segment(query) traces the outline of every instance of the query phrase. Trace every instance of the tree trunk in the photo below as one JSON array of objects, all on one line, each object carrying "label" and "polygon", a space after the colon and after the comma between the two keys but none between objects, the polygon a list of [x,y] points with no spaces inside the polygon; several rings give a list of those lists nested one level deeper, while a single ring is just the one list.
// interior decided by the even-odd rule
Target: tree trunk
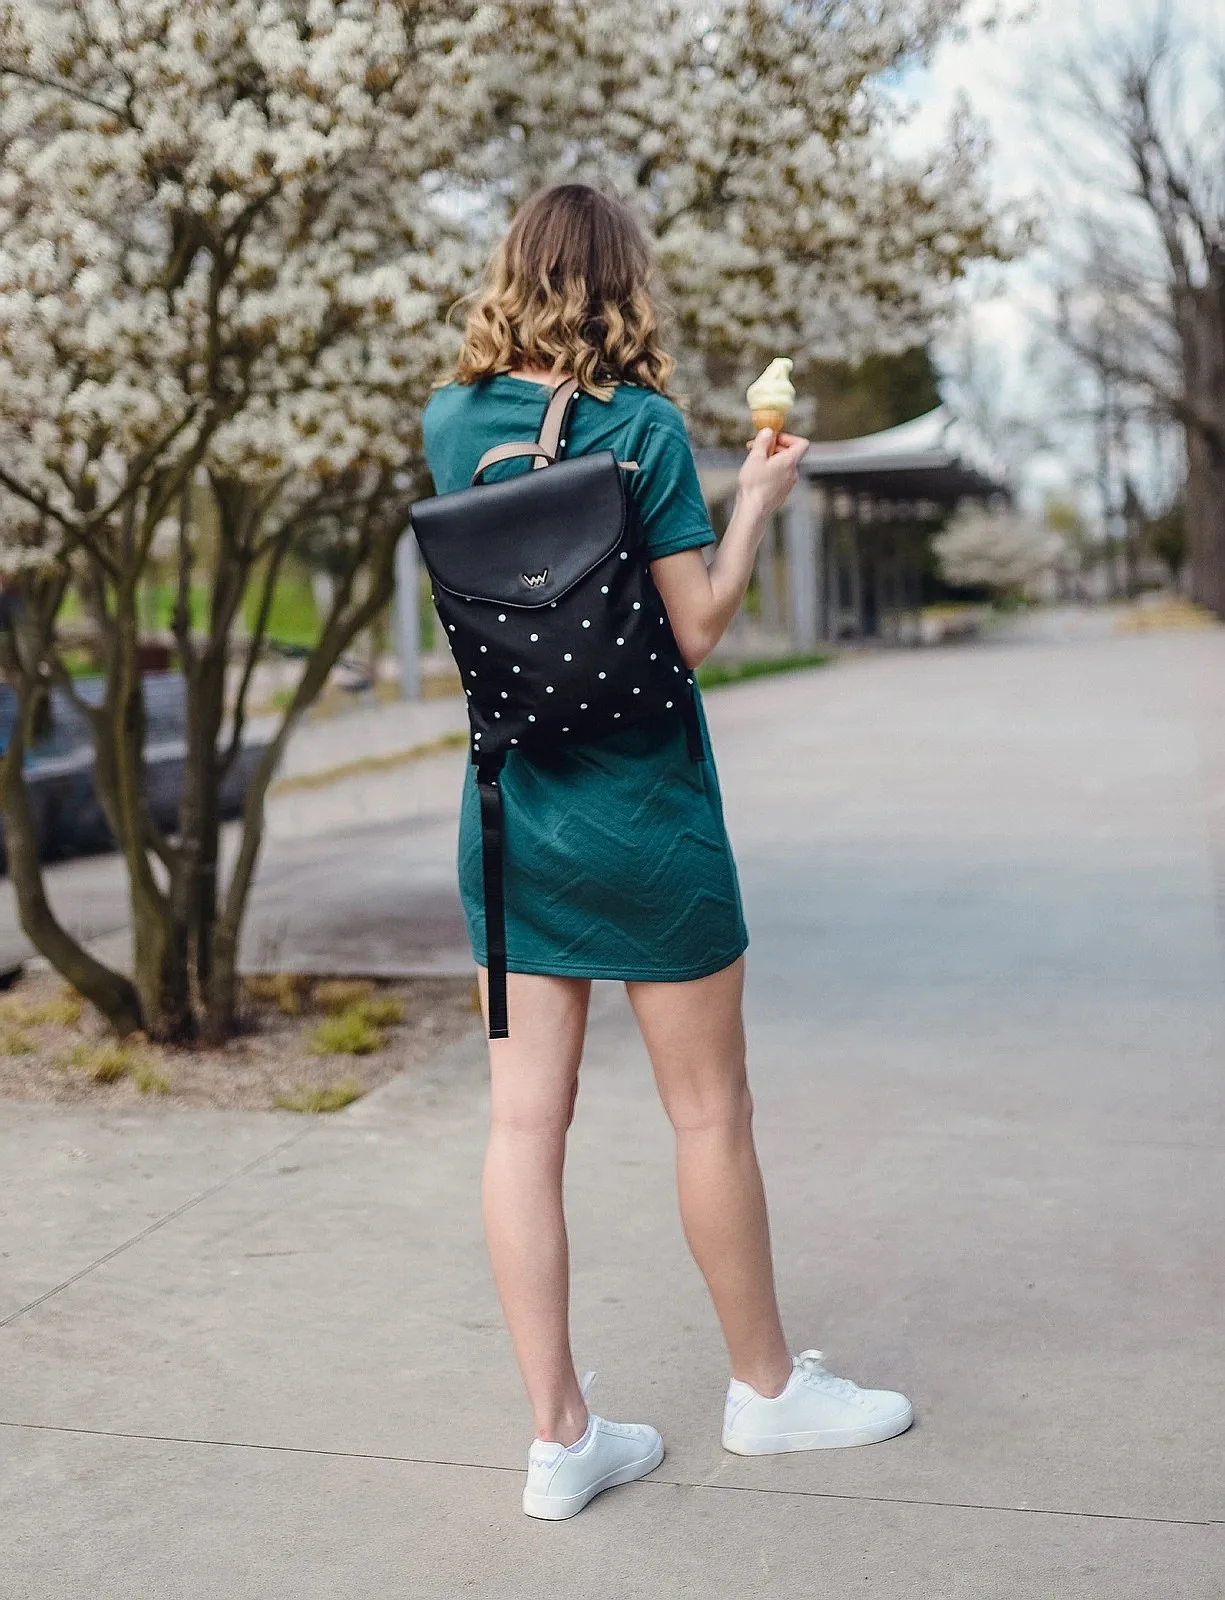
[{"label": "tree trunk", "polygon": [[1188,563],[1191,598],[1225,620],[1225,462],[1218,460],[1206,441],[1194,430],[1189,429],[1187,435],[1188,474],[1186,515],[1187,521]]},{"label": "tree trunk", "polygon": [[220,790],[222,778],[218,747],[225,710],[225,649],[218,654],[206,653],[200,664],[194,691],[181,820],[185,868],[186,914],[191,934],[192,958],[198,994],[203,998],[208,996],[214,964],[214,933],[217,916],[220,843]]},{"label": "tree trunk", "polygon": [[1185,426],[1188,464],[1187,513],[1188,559],[1192,598],[1225,619],[1225,260],[1214,261],[1212,279],[1206,286],[1182,290],[1176,296],[1177,323],[1183,357],[1184,379],[1189,406]]},{"label": "tree trunk", "polygon": [[188,978],[187,929],[173,918],[172,885],[160,886],[150,855],[152,828],[145,797],[145,714],[142,683],[137,662],[137,630],[130,584],[118,597],[108,645],[108,678],[102,714],[95,724],[94,784],[127,866],[134,980],[148,1034],[161,1041],[182,1042],[194,1036],[195,1024]]},{"label": "tree trunk", "polygon": [[87,1000],[96,1007],[121,1037],[137,1031],[145,1025],[138,991],[128,979],[95,959],[58,921],[45,895],[36,830],[23,769],[25,743],[20,706],[8,748],[0,761],[0,807],[3,811],[9,875],[15,890],[22,929],[40,954]]},{"label": "tree trunk", "polygon": [[363,628],[369,626],[393,595],[396,542],[403,531],[403,523],[382,532],[363,600],[354,606],[353,592],[360,561],[347,573],[334,594],[332,614],[297,686],[277,734],[264,751],[252,775],[245,800],[240,846],[230,881],[212,931],[212,965],[205,994],[206,1032],[213,1040],[227,1037],[234,1030],[239,990],[238,959],[242,927],[263,842],[266,794],[291,736],[306,708],[314,702],[343,650]]}]

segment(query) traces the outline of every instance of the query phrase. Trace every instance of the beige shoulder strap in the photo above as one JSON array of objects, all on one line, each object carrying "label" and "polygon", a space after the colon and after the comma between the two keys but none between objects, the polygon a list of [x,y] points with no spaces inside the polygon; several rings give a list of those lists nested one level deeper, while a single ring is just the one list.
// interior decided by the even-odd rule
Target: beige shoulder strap
[{"label": "beige shoulder strap", "polygon": [[[555,389],[549,402],[538,438],[539,443],[550,459],[555,460],[559,453],[561,442],[561,432],[567,408],[579,385],[577,379],[571,378],[566,380]],[[549,463],[538,459],[534,466],[539,468]]]},{"label": "beige shoulder strap", "polygon": [[480,483],[486,470],[497,463],[506,460],[527,457],[535,457],[534,466],[541,467],[552,464],[553,457],[547,454],[541,444],[533,442],[507,442],[492,447],[482,455],[472,479],[473,486]]},{"label": "beige shoulder strap", "polygon": [[472,479],[474,486],[480,482],[486,470],[499,461],[532,456],[534,469],[546,467],[554,462],[562,444],[561,433],[567,408],[571,399],[579,388],[577,380],[572,378],[566,380],[554,389],[545,414],[537,442],[510,442],[491,447],[481,458]]}]

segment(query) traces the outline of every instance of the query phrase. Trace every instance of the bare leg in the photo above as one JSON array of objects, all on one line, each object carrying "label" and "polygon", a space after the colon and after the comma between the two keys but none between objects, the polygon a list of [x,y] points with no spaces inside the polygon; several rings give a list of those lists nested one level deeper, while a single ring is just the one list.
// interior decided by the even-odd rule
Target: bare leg
[{"label": "bare leg", "polygon": [[[491,1125],[484,1169],[483,1206],[487,1242],[494,1278],[533,1412],[537,1438],[570,1445],[584,1435],[588,1416],[575,1371],[569,1336],[569,1250],[563,1207],[563,1174],[566,1138],[574,1109],[590,991],[589,982],[539,975],[510,974],[507,982],[512,1038],[491,1042]],[[482,1002],[486,1004],[486,972],[479,968]]]},{"label": "bare leg", "polygon": [[720,973],[688,983],[630,983],[627,990],[653,1066],[660,1095],[676,1134],[678,1192],[685,1236],[710,1292],[729,1352],[733,1376],[766,1395],[780,1394],[793,1368],[778,1314],[765,1196],[752,1133],[752,1102],[747,1082],[742,1012],[743,968],[742,959]]}]

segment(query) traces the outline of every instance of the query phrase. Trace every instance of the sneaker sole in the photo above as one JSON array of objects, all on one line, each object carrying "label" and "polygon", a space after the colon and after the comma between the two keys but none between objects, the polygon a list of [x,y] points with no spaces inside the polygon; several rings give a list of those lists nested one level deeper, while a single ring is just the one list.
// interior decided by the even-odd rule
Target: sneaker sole
[{"label": "sneaker sole", "polygon": [[824,1430],[767,1436],[737,1438],[735,1434],[725,1434],[722,1439],[723,1449],[742,1456],[756,1456],[824,1449],[853,1447],[882,1442],[895,1437],[906,1431],[914,1421],[913,1407],[908,1405],[905,1410],[871,1424],[852,1429]]},{"label": "sneaker sole", "polygon": [[665,1451],[662,1441],[647,1456],[607,1474],[581,1493],[565,1497],[531,1493],[525,1489],[523,1497],[523,1510],[528,1516],[543,1520],[565,1520],[579,1513],[595,1497],[606,1490],[644,1477],[656,1468],[664,1459]]}]

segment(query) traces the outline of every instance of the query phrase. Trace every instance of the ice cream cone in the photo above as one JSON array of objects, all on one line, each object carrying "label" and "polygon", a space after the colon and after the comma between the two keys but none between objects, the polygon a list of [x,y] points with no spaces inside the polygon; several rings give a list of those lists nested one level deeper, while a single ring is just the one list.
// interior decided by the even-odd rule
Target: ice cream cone
[{"label": "ice cream cone", "polygon": [[764,428],[770,429],[774,436],[770,448],[770,455],[778,448],[778,437],[785,423],[787,413],[781,409],[765,408],[751,411],[752,428],[755,434]]},{"label": "ice cream cone", "polygon": [[746,397],[755,434],[765,427],[773,433],[769,454],[773,454],[778,445],[778,437],[796,400],[796,393],[789,377],[794,363],[790,358],[781,357],[773,359],[766,369],[748,388]]}]

